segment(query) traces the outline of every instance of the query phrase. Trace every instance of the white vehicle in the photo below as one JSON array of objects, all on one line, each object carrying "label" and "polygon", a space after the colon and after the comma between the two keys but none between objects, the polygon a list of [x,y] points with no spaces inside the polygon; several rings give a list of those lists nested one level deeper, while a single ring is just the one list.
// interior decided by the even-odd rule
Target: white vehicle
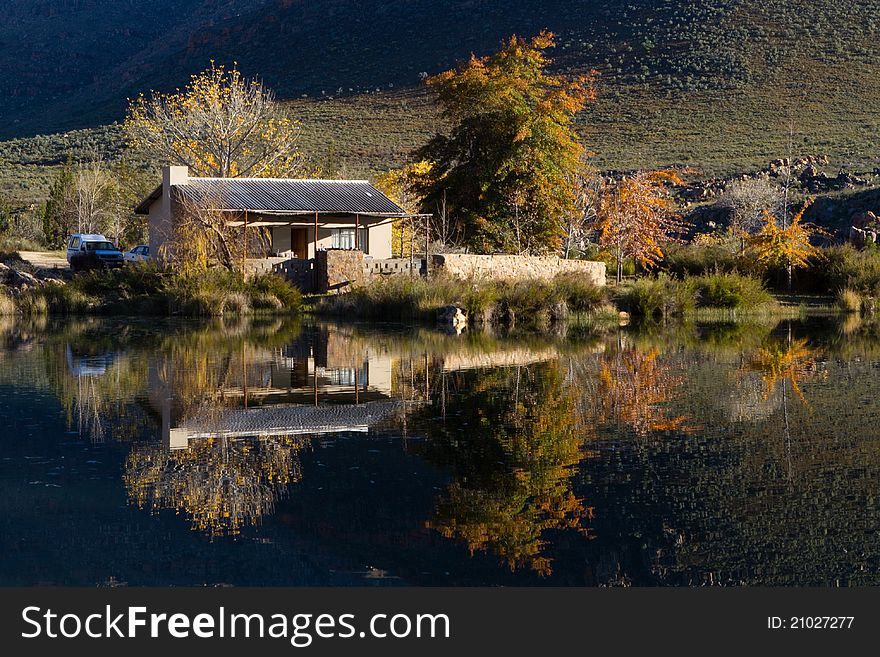
[{"label": "white vehicle", "polygon": [[123,254],[102,234],[74,234],[69,238],[67,250],[67,260],[72,270],[76,271],[89,269],[112,268],[122,267],[123,261]]},{"label": "white vehicle", "polygon": [[124,260],[129,263],[140,262],[147,262],[151,259],[149,245],[139,245],[124,254]]}]

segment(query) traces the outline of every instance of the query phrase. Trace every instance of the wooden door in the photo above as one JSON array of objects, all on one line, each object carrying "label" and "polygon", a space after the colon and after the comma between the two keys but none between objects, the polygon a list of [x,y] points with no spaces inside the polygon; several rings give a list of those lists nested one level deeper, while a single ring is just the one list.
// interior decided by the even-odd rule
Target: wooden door
[{"label": "wooden door", "polygon": [[291,228],[291,250],[295,253],[295,257],[301,259],[308,259],[308,247],[306,229],[304,228]]}]

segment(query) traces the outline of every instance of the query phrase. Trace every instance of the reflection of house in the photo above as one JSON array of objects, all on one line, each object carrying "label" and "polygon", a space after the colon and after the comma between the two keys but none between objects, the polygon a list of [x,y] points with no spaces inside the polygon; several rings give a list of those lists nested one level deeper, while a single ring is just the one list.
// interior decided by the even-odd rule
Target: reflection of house
[{"label": "reflection of house", "polygon": [[395,412],[401,406],[400,402],[390,400],[369,402],[362,404],[344,404],[317,406],[293,405],[287,404],[245,408],[210,409],[185,420],[177,427],[170,429],[167,441],[170,448],[175,449],[187,448],[190,439],[209,437],[251,437],[304,435],[346,432],[365,432]]},{"label": "reflection of house", "polygon": [[[400,405],[392,399],[391,379],[392,358],[389,354],[369,349],[355,350],[341,348],[348,342],[321,330],[314,330],[283,349],[269,350],[245,347],[238,353],[229,354],[221,385],[207,391],[201,400],[182,400],[187,371],[175,371],[174,362],[160,362],[150,370],[150,400],[161,417],[163,442],[173,448],[185,448],[190,439],[209,436],[237,437],[291,435],[366,431],[393,413]],[[184,411],[184,401],[197,403],[194,410]]]},{"label": "reflection of house", "polygon": [[207,178],[189,177],[187,167],[174,166],[164,168],[162,184],[138,205],[135,212],[149,216],[150,253],[161,254],[163,245],[168,241],[183,209],[182,203],[187,200],[227,213],[229,225],[267,229],[271,242],[265,256],[302,260],[314,258],[317,251],[331,249],[359,249],[368,257],[386,259],[391,257],[391,228],[393,221],[410,215],[365,180],[344,181],[311,179],[227,178]]}]

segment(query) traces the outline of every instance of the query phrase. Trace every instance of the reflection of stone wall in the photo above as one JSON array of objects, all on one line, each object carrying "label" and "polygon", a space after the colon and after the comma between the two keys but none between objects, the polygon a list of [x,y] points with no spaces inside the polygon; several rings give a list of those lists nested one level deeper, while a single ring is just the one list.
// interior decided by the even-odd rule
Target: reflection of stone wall
[{"label": "reflection of stone wall", "polygon": [[328,250],[317,252],[315,265],[316,271],[317,292],[322,293],[343,290],[351,285],[362,281],[364,276],[364,256],[362,251],[356,250]]},{"label": "reflection of stone wall", "polygon": [[432,257],[432,266],[435,271],[441,270],[452,276],[459,278],[488,279],[549,279],[561,273],[579,273],[595,285],[604,286],[606,281],[606,265],[602,262],[578,260],[568,260],[553,256],[487,255],[453,254],[439,254]]}]

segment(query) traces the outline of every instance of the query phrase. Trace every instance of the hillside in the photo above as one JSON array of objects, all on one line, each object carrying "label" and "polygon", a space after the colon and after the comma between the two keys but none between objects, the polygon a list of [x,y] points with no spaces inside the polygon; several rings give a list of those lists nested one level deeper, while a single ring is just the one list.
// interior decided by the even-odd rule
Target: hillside
[{"label": "hillside", "polygon": [[[792,126],[796,153],[827,153],[832,167],[873,168],[877,161],[880,113],[880,1],[854,0],[843,10],[831,0],[708,0],[697,5],[679,0],[545,0],[539,4],[517,0],[387,0],[380,2],[353,0],[0,0],[6,19],[0,26],[0,139],[90,127],[121,119],[128,96],[153,88],[172,89],[212,60],[237,63],[246,74],[259,74],[304,121],[304,143],[315,159],[331,157],[352,173],[377,171],[399,162],[436,127],[436,113],[420,88],[420,78],[450,67],[473,52],[486,54],[510,33],[532,34],[546,27],[558,34],[557,67],[572,74],[596,68],[600,73],[600,100],[580,118],[582,132],[600,168],[628,168],[688,163],[709,175],[728,174],[756,167],[786,152]],[[0,175],[9,189],[9,171],[33,172],[65,152],[64,138],[51,138],[45,156],[25,156],[45,162],[28,164],[8,154],[32,151],[31,140],[0,146]],[[112,127],[93,136],[106,152],[119,150]]]}]

